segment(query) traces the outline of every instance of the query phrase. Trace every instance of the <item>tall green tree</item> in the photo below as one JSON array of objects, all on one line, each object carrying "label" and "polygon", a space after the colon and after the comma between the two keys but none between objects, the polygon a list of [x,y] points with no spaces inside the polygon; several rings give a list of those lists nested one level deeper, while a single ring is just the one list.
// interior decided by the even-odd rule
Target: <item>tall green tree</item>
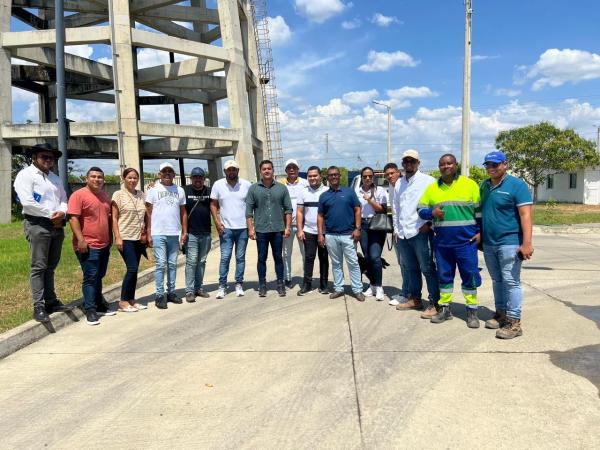
[{"label": "tall green tree", "polygon": [[533,188],[534,201],[537,201],[537,192],[539,185],[543,183],[549,170],[561,172],[573,171],[579,169],[600,164],[600,157],[596,151],[594,143],[581,137],[572,129],[561,130],[548,122],[541,123],[528,126],[500,132],[496,138],[496,147],[507,155],[510,170],[517,174]]}]

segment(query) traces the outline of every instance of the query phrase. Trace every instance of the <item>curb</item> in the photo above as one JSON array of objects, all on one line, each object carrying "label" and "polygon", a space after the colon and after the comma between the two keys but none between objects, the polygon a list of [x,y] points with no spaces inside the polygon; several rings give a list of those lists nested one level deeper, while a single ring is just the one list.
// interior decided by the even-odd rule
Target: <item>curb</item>
[{"label": "curb", "polygon": [[[69,311],[56,313],[52,313],[50,322],[42,323],[31,320],[15,328],[5,332],[0,335],[0,360],[21,349],[63,328],[79,321],[85,317],[83,309],[83,297],[69,304],[73,309]],[[109,286],[103,290],[103,294],[107,301],[111,302],[119,300],[120,292],[122,283],[118,282]],[[152,282],[154,279],[155,268],[149,268],[138,274],[137,288]],[[185,264],[185,256],[179,255],[177,265],[178,268]],[[220,240],[216,239],[212,241],[211,250],[218,246]]]},{"label": "curb", "polygon": [[536,234],[600,234],[600,224],[594,223],[587,224],[565,225],[533,225],[533,233]]}]

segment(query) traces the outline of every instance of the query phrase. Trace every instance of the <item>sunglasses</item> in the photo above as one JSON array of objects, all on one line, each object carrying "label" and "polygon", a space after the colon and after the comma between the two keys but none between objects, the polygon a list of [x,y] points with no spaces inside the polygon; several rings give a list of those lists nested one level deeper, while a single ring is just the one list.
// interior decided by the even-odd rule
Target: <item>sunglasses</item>
[{"label": "sunglasses", "polygon": [[488,162],[487,162],[483,165],[487,168],[496,168],[502,163]]},{"label": "sunglasses", "polygon": [[416,164],[417,162],[417,160],[413,159],[403,159],[402,162],[402,164]]},{"label": "sunglasses", "polygon": [[45,161],[55,161],[55,156],[51,155],[38,154],[37,157]]}]

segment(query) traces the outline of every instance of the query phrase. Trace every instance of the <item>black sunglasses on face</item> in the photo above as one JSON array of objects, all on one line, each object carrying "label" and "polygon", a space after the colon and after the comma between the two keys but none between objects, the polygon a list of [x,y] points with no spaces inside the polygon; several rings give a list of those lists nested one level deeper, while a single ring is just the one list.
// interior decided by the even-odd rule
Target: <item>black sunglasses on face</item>
[{"label": "black sunglasses on face", "polygon": [[500,164],[501,163],[490,162],[488,162],[484,164],[486,168],[497,168]]},{"label": "black sunglasses on face", "polygon": [[402,164],[413,164],[417,163],[417,160],[413,159],[404,159],[403,161],[402,159]]}]

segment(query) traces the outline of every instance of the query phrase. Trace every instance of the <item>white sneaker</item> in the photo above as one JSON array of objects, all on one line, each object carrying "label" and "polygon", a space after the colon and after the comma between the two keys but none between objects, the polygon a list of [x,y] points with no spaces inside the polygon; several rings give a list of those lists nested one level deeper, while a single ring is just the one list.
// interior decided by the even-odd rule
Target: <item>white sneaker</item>
[{"label": "white sneaker", "polygon": [[384,292],[382,286],[377,286],[376,288],[376,292],[375,296],[377,301],[383,301],[384,299]]},{"label": "white sneaker", "polygon": [[237,297],[241,297],[245,295],[242,284],[238,283],[237,285],[236,283],[235,289],[236,295]]},{"label": "white sneaker", "polygon": [[389,305],[394,306],[396,306],[406,301],[405,297],[401,296],[403,295],[396,294],[392,296],[390,302],[389,300]]},{"label": "white sneaker", "polygon": [[364,296],[369,297],[373,296],[373,292],[372,287],[370,284],[369,286],[363,293]]},{"label": "white sneaker", "polygon": [[105,312],[97,312],[97,315],[100,316],[115,316],[117,313],[117,311],[113,310],[109,310]]},{"label": "white sneaker", "polygon": [[216,297],[218,299],[223,299],[225,296],[226,291],[225,288],[221,287],[218,290]]}]

